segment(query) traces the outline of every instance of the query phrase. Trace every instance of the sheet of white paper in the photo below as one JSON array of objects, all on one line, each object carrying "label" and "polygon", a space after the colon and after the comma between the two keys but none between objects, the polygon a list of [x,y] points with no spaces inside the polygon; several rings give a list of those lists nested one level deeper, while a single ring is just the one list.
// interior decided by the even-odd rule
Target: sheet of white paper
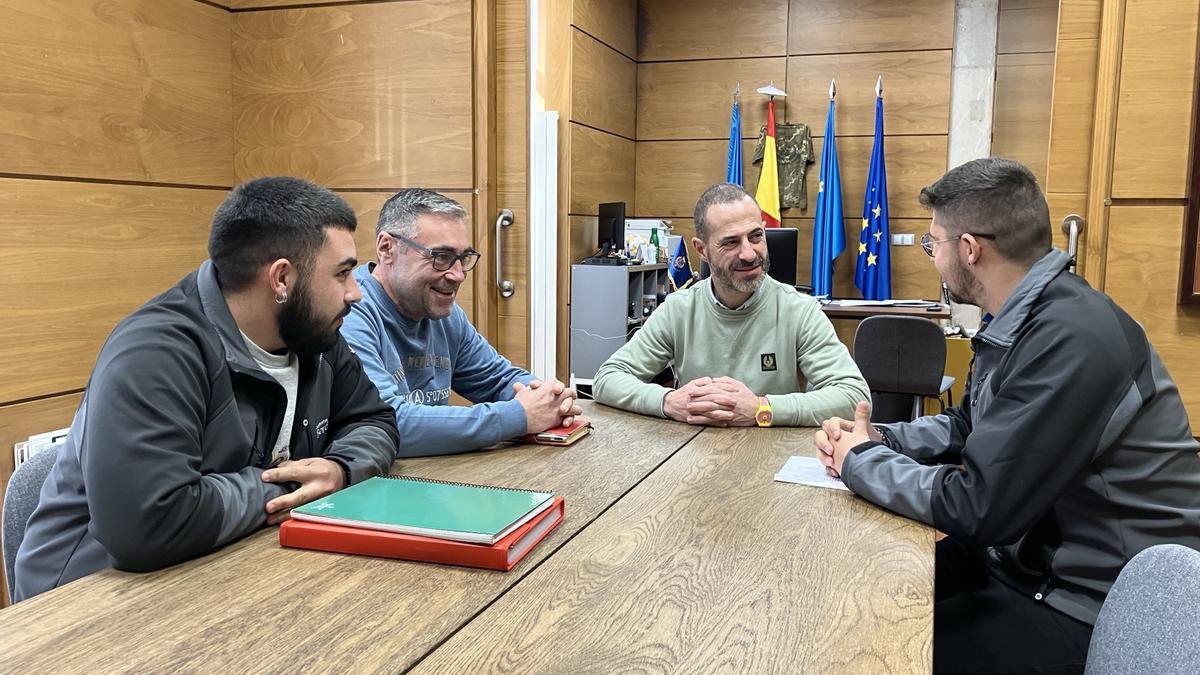
[{"label": "sheet of white paper", "polygon": [[827,304],[838,307],[941,307],[940,303],[933,301],[917,299],[864,300],[846,299],[841,299],[837,300],[830,300]]},{"label": "sheet of white paper", "polygon": [[818,459],[810,457],[791,456],[775,476],[773,480],[825,488],[849,491],[840,479],[830,477]]}]

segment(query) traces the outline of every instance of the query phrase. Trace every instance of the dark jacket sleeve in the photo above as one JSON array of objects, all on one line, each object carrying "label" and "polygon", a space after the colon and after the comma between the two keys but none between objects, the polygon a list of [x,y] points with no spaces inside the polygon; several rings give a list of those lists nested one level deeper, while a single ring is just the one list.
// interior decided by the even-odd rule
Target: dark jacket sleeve
[{"label": "dark jacket sleeve", "polygon": [[[994,372],[988,384],[997,394],[965,440],[961,455],[962,466],[927,467],[875,443],[865,443],[853,450],[844,463],[843,479],[852,490],[871,501],[929,524],[965,542],[983,545],[999,545],[1011,543],[1036,523],[1094,456],[1106,430],[1103,425],[1132,387],[1128,353],[1115,353],[1111,341],[1107,346],[1099,330],[1071,330],[1061,324],[1042,325],[1044,318],[1034,318],[1027,334]],[[1097,355],[1104,355],[1106,364],[1096,364]]]},{"label": "dark jacket sleeve", "polygon": [[960,463],[962,449],[971,430],[971,403],[969,392],[965,392],[960,405],[949,409],[938,415],[921,417],[912,422],[881,425],[883,432],[888,438],[892,447],[902,454],[924,463]]},{"label": "dark jacket sleeve", "polygon": [[88,388],[86,420],[80,444],[80,455],[93,536],[106,548],[114,567],[134,571],[158,569],[211,551],[215,547],[265,524],[265,502],[283,493],[282,487],[261,481],[261,469],[249,466],[234,473],[201,473],[203,440],[209,416],[209,402],[212,389],[204,358],[196,340],[181,329],[149,325],[129,328],[113,336],[100,355]]},{"label": "dark jacket sleeve", "polygon": [[395,413],[389,404],[382,400],[377,389],[365,372],[361,363],[340,336],[335,346],[323,356],[332,371],[330,399],[330,426],[331,442],[324,455],[349,469],[351,483],[356,483],[369,477],[387,472],[395,456],[399,441]]}]

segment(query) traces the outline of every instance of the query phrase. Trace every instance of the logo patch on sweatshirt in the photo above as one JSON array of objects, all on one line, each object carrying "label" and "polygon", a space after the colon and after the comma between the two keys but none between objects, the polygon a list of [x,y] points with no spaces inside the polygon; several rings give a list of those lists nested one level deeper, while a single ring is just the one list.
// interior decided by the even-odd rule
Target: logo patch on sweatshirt
[{"label": "logo patch on sweatshirt", "polygon": [[774,353],[766,353],[760,355],[761,370],[765,372],[776,371],[776,357]]}]

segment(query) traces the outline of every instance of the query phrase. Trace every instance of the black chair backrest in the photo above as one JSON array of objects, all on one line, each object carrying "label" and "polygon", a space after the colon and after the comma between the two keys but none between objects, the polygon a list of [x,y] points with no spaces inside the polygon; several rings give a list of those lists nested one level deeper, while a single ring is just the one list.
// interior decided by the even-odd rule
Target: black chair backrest
[{"label": "black chair backrest", "polygon": [[876,404],[873,408],[872,420],[876,422],[898,421],[911,418],[911,413],[884,412],[879,404],[898,397],[887,395],[903,395],[903,403],[895,408],[900,411],[911,408],[911,396],[938,396],[945,367],[946,347],[944,335],[939,326],[924,318],[904,316],[872,316],[862,321],[856,332],[854,342],[854,358],[873,395]]}]

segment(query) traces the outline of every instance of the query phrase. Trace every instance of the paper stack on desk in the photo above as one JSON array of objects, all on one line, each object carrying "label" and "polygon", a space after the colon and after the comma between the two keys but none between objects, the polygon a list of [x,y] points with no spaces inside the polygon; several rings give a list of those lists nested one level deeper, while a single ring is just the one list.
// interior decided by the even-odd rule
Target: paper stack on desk
[{"label": "paper stack on desk", "polygon": [[915,299],[864,300],[850,299],[837,299],[833,300],[829,300],[826,304],[837,307],[891,307],[938,308],[943,307],[942,303],[934,301]]},{"label": "paper stack on desk", "polygon": [[774,477],[774,481],[793,483],[838,490],[850,491],[841,480],[830,476],[826,473],[825,468],[818,459],[811,457],[792,456]]}]

